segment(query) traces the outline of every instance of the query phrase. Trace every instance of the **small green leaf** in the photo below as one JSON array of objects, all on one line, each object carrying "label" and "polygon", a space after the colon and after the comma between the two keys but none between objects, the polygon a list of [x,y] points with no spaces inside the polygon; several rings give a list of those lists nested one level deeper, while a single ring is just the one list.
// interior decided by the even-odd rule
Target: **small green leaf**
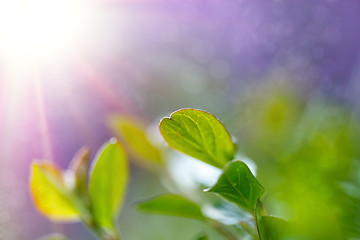
[{"label": "small green leaf", "polygon": [[50,219],[56,221],[60,221],[64,222],[73,221],[79,220],[79,212],[71,200],[70,195],[64,184],[62,173],[55,165],[49,162],[36,162],[32,164],[32,170],[30,184],[30,188],[32,197],[35,205],[40,212]]},{"label": "small green leaf", "polygon": [[89,194],[91,210],[95,221],[100,226],[112,229],[114,228],[114,221],[124,198],[128,177],[128,167],[125,153],[122,146],[112,138],[108,143],[104,144],[98,152],[94,162],[92,164],[92,172],[89,184]]},{"label": "small green leaf", "polygon": [[86,147],[82,147],[75,155],[72,160],[69,166],[69,170],[74,174],[75,180],[75,190],[83,196],[84,200],[87,196],[87,184],[88,179],[89,163],[90,149]]},{"label": "small green leaf", "polygon": [[265,194],[265,190],[262,186],[253,175],[248,167],[244,162],[235,160],[228,164],[223,171],[223,173],[218,180],[218,182],[210,189],[208,191],[220,194],[221,196],[243,208],[247,209],[250,213],[254,214],[256,204],[258,199],[259,199]]},{"label": "small green leaf", "polygon": [[260,202],[259,198],[256,204],[255,213],[255,220],[258,233],[259,239],[261,240],[265,240],[265,233],[264,226],[262,222],[262,216],[267,214],[266,213],[266,212],[261,201]]},{"label": "small green leaf", "polygon": [[165,195],[159,196],[144,202],[138,204],[138,209],[150,213],[168,215],[182,217],[191,218],[200,220],[204,220],[207,218],[203,214],[200,207],[195,203],[179,195],[171,194],[167,194]]},{"label": "small green leaf", "polygon": [[196,240],[208,240],[208,237],[205,235],[204,235],[197,237]]},{"label": "small green leaf", "polygon": [[160,123],[160,131],[169,146],[175,149],[214,166],[222,169],[228,162],[232,160],[234,156],[235,148],[230,135],[224,126],[216,117],[209,113],[201,110],[191,109],[181,109],[171,114],[170,118],[163,118]]},{"label": "small green leaf", "polygon": [[288,239],[288,237],[290,237],[291,230],[291,226],[289,222],[277,217],[271,216],[266,215],[266,213],[264,209],[260,200],[257,202],[256,209],[256,222],[258,230],[258,232],[260,235],[260,240],[275,240]]},{"label": "small green leaf", "polygon": [[163,161],[160,150],[150,142],[145,132],[144,127],[140,122],[133,118],[120,116],[113,116],[110,120],[110,125],[113,131],[121,137],[124,141],[126,146],[134,157],[139,160],[147,164],[162,164]]},{"label": "small green leaf", "polygon": [[277,217],[271,216],[262,216],[262,222],[264,229],[265,237],[261,239],[264,240],[277,240],[284,239],[288,237],[291,231],[291,227],[289,222]]}]

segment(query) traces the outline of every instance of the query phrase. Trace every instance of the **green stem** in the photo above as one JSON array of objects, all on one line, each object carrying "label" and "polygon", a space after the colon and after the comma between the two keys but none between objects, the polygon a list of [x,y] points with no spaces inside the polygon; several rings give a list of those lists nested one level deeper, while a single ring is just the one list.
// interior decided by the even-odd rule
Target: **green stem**
[{"label": "green stem", "polygon": [[113,230],[113,239],[111,240],[121,240],[119,228],[118,228],[116,223],[113,225],[115,226]]},{"label": "green stem", "polygon": [[[255,210],[255,219],[257,230],[259,236],[259,240],[262,240],[261,232],[260,231],[260,227],[258,221],[258,216],[260,216],[260,219],[262,215],[266,214],[266,212],[261,201],[259,200],[261,199],[258,199]],[[260,213],[257,211],[261,211]]]},{"label": "green stem", "polygon": [[114,222],[113,227],[111,230],[105,229],[97,224],[94,220],[87,199],[79,194],[79,193],[74,192],[68,195],[68,196],[79,211],[80,213],[81,219],[83,223],[98,239],[103,240],[121,240],[117,226]]},{"label": "green stem", "polygon": [[100,239],[104,239],[103,237],[103,233],[101,229],[101,228],[98,227],[92,220],[92,219],[88,220],[83,220],[84,225],[98,238]]},{"label": "green stem", "polygon": [[256,229],[247,222],[245,221],[240,221],[238,224],[241,226],[244,231],[245,231],[255,239],[259,239],[258,237],[258,233]]},{"label": "green stem", "polygon": [[108,230],[103,228],[97,224],[91,219],[89,219],[85,220],[84,218],[83,222],[86,226],[98,239],[103,240],[121,240],[119,233],[119,231],[115,224],[114,223],[114,227],[112,230]]},{"label": "green stem", "polygon": [[214,229],[225,237],[229,240],[238,240],[238,239],[232,232],[228,230],[224,224],[216,220],[211,219],[210,223]]}]

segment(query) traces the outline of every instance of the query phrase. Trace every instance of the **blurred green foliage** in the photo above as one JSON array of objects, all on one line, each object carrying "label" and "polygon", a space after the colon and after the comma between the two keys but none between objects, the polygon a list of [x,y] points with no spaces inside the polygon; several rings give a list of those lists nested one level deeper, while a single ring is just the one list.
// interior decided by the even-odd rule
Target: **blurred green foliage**
[{"label": "blurred green foliage", "polygon": [[[237,114],[236,118],[239,129],[238,144],[240,151],[255,161],[258,166],[258,179],[271,194],[264,200],[265,205],[276,211],[279,215],[296,221],[297,231],[306,239],[341,239],[360,238],[360,224],[359,217],[360,213],[359,182],[360,132],[359,118],[348,109],[333,102],[327,101],[325,97],[318,95],[309,97],[291,86],[274,87],[274,85],[266,85],[258,88],[256,94],[244,101],[243,108]],[[343,183],[348,183],[352,190],[347,192]]]}]

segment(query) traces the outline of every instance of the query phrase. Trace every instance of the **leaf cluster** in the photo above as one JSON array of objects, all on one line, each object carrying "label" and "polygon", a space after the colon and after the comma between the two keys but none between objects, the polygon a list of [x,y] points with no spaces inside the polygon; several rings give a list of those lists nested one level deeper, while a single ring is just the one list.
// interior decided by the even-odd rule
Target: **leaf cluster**
[{"label": "leaf cluster", "polygon": [[[100,148],[90,166],[89,155],[89,149],[83,148],[75,156],[67,170],[63,171],[50,162],[36,162],[32,163],[31,191],[35,205],[39,211],[53,221],[81,221],[101,239],[112,240],[120,239],[119,231],[116,224],[116,219],[124,199],[128,178],[127,151],[133,159],[137,159],[137,163],[149,169],[159,171],[166,171],[166,165],[160,148],[151,142],[140,123],[128,117],[116,116],[110,120],[110,126],[122,140],[122,144],[112,139]],[[205,111],[194,109],[181,109],[162,119],[159,126],[161,134],[170,147],[212,166],[221,169],[222,173],[215,185],[206,190],[207,194],[215,193],[223,199],[228,204],[232,204],[252,216],[249,221],[238,222],[235,226],[230,226],[209,216],[204,210],[204,203],[199,203],[182,194],[174,193],[167,193],[142,202],[138,204],[138,209],[143,212],[189,218],[199,220],[209,225],[229,240],[239,239],[241,235],[234,229],[238,228],[255,239],[266,240],[277,240],[286,237],[289,232],[288,222],[279,218],[268,216],[263,208],[261,201],[266,191],[248,167],[245,162],[235,159],[236,149],[231,136],[223,124],[213,115]],[[195,239],[209,239],[206,235],[202,234]]]},{"label": "leaf cluster", "polygon": [[30,186],[31,192],[35,205],[40,212],[53,221],[60,222],[66,222],[81,221],[91,229],[100,239],[117,240],[120,238],[116,225],[116,217],[122,203],[127,185],[128,173],[128,169],[126,155],[123,148],[115,139],[112,139],[101,147],[90,167],[89,158],[89,149],[86,148],[80,149],[73,159],[68,169],[63,171],[57,167],[54,163],[42,161],[37,161],[32,164],[32,168]]}]

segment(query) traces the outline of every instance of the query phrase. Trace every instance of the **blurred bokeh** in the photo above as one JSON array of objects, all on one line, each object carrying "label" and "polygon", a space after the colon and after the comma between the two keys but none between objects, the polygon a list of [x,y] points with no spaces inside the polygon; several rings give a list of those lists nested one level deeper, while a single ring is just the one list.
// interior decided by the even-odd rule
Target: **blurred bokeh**
[{"label": "blurred bokeh", "polygon": [[[360,4],[357,0],[337,1],[226,1],[80,0],[74,14],[60,16],[68,25],[51,24],[39,29],[43,31],[52,30],[51,37],[34,38],[39,31],[30,31],[19,34],[20,28],[29,20],[29,16],[17,22],[18,15],[0,18],[0,220],[1,239],[34,239],[54,231],[63,233],[73,239],[94,239],[81,224],[53,224],[37,212],[32,203],[28,190],[29,168],[32,159],[48,159],[65,168],[77,150],[84,145],[91,147],[94,152],[108,139],[114,135],[106,126],[109,115],[115,113],[136,116],[151,127],[155,127],[160,118],[179,108],[188,107],[204,109],[219,117],[237,141],[239,152],[256,163],[257,177],[268,191],[263,203],[270,214],[295,221],[305,239],[360,239],[360,142],[359,107],[360,81]],[[126,202],[118,221],[125,240],[191,239],[203,232],[213,234],[210,240],[222,239],[206,226],[193,220],[171,217],[144,215],[134,209],[135,202],[167,191],[153,174],[135,165],[132,169],[131,179]],[[41,0],[33,0],[44,14],[43,23],[60,9],[41,9]],[[56,35],[58,29],[69,29],[76,26],[64,39]],[[0,0],[0,7],[8,6],[9,0]],[[74,8],[66,6],[64,11]]]}]

